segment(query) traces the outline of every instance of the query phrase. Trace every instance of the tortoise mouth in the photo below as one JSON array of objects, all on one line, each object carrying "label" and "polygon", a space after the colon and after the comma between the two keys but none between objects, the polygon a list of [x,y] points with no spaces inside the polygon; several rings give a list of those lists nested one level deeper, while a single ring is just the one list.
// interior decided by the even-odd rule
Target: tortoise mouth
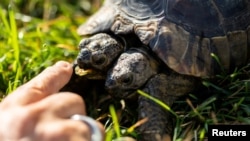
[{"label": "tortoise mouth", "polygon": [[87,79],[91,79],[96,80],[105,79],[105,74],[103,72],[93,69],[84,69],[77,65],[78,66],[75,66],[74,70],[75,74],[79,76],[83,76],[87,78]]},{"label": "tortoise mouth", "polygon": [[107,89],[106,87],[106,89],[110,95],[114,98],[121,99],[129,99],[134,98],[137,93],[137,91],[133,89],[128,89],[130,90],[125,89],[127,90],[123,90],[116,88],[118,89]]}]

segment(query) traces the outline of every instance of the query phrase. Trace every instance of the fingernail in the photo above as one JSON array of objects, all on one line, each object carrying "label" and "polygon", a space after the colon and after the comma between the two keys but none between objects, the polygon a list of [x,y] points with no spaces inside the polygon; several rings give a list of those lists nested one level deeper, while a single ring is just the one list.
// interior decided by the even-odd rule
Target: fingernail
[{"label": "fingernail", "polygon": [[66,67],[64,68],[68,67],[71,67],[71,64],[65,61],[60,61],[56,62],[55,66],[62,67]]}]

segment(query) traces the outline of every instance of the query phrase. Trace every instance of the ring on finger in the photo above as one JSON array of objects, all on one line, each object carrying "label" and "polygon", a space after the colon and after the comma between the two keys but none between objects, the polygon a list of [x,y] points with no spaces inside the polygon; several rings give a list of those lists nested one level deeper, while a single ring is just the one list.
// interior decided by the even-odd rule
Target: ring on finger
[{"label": "ring on finger", "polygon": [[69,119],[85,122],[83,123],[87,124],[91,131],[91,141],[102,141],[102,134],[95,120],[87,116],[76,114],[70,117],[72,118]]}]

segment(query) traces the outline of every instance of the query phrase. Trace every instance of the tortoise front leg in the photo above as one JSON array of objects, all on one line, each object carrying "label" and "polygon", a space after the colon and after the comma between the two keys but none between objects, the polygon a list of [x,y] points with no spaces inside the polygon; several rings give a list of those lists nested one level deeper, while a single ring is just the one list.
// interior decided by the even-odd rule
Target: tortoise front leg
[{"label": "tortoise front leg", "polygon": [[[167,136],[168,138],[172,133],[172,128],[173,130],[172,124],[170,118],[170,113],[165,109],[164,109],[159,105],[153,101],[149,99],[142,96],[139,96],[139,114],[138,116],[139,120],[144,118],[148,118],[148,121],[139,127],[138,128],[138,132],[141,133],[139,140],[144,141],[160,141],[164,140],[165,141]],[[176,99],[176,98],[189,92],[194,88],[195,83],[195,79],[186,76],[175,74],[165,75],[167,74],[158,74],[152,78],[148,81],[146,85],[143,89],[143,91],[160,100],[165,103],[169,106],[171,107],[171,106]]]}]

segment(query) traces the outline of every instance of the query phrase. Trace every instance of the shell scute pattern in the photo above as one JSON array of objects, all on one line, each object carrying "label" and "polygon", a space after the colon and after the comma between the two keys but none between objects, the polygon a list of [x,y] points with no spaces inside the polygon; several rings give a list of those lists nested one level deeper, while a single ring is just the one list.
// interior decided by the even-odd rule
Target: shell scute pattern
[{"label": "shell scute pattern", "polygon": [[[79,28],[79,33],[84,34],[92,34],[104,32],[112,32],[117,35],[136,34],[143,44],[148,45],[163,62],[170,68],[178,73],[183,74],[200,77],[212,77],[222,68],[218,65],[222,65],[224,70],[229,70],[236,66],[240,66],[248,60],[249,55],[244,53],[241,55],[242,50],[249,52],[249,41],[250,9],[250,2],[247,0],[228,0],[224,1],[206,0],[208,1],[200,0],[106,0],[104,6],[85,24]],[[210,54],[216,54],[220,60],[219,64]],[[243,56],[241,59],[238,55]]]}]

